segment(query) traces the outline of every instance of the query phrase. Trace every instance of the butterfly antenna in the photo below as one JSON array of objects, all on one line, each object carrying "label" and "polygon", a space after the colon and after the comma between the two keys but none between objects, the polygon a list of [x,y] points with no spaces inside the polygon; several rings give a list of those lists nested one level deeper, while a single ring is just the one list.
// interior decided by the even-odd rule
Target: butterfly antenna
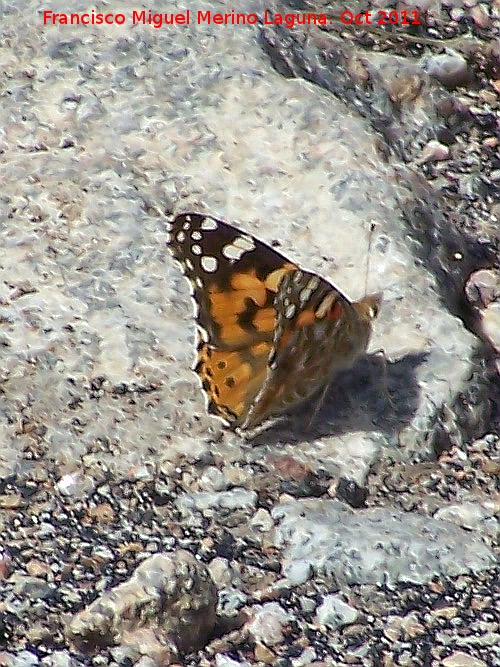
[{"label": "butterfly antenna", "polygon": [[375,227],[376,226],[374,222],[371,222],[368,237],[367,259],[366,262],[365,285],[365,295],[368,294],[368,281],[370,270],[370,261],[372,244],[373,234]]}]

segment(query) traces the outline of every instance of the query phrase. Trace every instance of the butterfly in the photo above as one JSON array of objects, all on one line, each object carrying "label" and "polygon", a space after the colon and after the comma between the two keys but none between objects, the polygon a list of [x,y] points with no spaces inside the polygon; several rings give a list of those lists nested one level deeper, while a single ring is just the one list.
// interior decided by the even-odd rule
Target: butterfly
[{"label": "butterfly", "polygon": [[223,419],[230,428],[242,431],[253,430],[269,419],[277,417],[306,401],[327,387],[338,373],[351,367],[366,350],[372,329],[372,321],[378,313],[381,294],[369,295],[353,303],[332,284],[317,274],[303,270],[266,243],[224,221],[202,213],[186,212],[176,216],[169,228],[168,246],[189,281],[194,302],[197,331],[197,356],[194,369],[198,375],[207,398],[208,411]]}]

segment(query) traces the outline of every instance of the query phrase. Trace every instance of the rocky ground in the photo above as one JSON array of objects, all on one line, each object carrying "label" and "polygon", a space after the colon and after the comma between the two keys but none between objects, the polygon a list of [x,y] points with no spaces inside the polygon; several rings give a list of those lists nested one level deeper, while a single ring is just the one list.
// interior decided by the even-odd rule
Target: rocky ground
[{"label": "rocky ground", "polygon": [[[489,667],[500,664],[498,524],[500,506],[499,239],[500,5],[496,2],[418,3],[420,26],[346,28],[339,20],[344,4],[294,2],[286,11],[328,13],[327,26],[163,26],[43,26],[37,1],[0,4],[2,83],[0,161],[2,257],[0,261],[1,420],[0,481],[0,664],[18,667],[96,665],[325,665]],[[363,358],[353,372],[336,381],[312,429],[305,428],[308,408],[245,442],[206,414],[201,393],[191,371],[193,328],[187,284],[165,249],[167,216],[190,207],[239,222],[312,271],[317,269],[355,299],[364,293],[368,229],[375,224],[367,286],[385,293],[371,348],[386,354]],[[273,16],[284,8],[253,0],[244,11]],[[231,11],[227,3],[200,3],[196,9]],[[61,11],[84,12],[86,3],[69,0]],[[378,10],[377,3],[352,3],[350,11]],[[128,1],[106,11],[141,9]],[[161,11],[183,11],[176,3]]]}]

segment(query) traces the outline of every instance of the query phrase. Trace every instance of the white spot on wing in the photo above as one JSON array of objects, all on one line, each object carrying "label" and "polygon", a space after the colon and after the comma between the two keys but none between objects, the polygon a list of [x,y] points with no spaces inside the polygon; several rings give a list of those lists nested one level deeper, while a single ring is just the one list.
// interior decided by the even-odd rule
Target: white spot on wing
[{"label": "white spot on wing", "polygon": [[188,231],[191,227],[191,223],[188,221],[186,221],[183,225],[183,229],[186,231]]},{"label": "white spot on wing", "polygon": [[201,340],[206,343],[209,342],[209,338],[208,333],[205,328],[201,326],[199,322],[197,322],[197,325],[198,335]]},{"label": "white spot on wing", "polygon": [[250,251],[255,249],[255,244],[254,240],[250,237],[245,235],[241,235],[234,240],[232,245],[245,251]]},{"label": "white spot on wing", "polygon": [[195,283],[198,288],[202,289],[204,286],[203,280],[202,280],[200,276],[196,276],[194,280]]},{"label": "white spot on wing", "polygon": [[191,239],[195,241],[198,241],[202,239],[202,234],[198,231],[193,231],[191,235]]},{"label": "white spot on wing", "polygon": [[197,244],[193,244],[191,247],[191,251],[193,255],[197,255],[198,256],[202,254],[202,250],[201,246]]},{"label": "white spot on wing", "polygon": [[293,318],[294,314],[295,314],[296,308],[294,304],[290,304],[286,309],[285,312],[285,316],[288,320],[289,319]]},{"label": "white spot on wing", "polygon": [[236,237],[232,243],[223,247],[222,253],[229,261],[236,261],[240,260],[244,253],[255,249],[255,245],[254,240],[250,237],[244,235]]},{"label": "white spot on wing", "polygon": [[192,271],[194,270],[194,266],[192,262],[189,258],[186,258],[185,261],[185,266],[186,266],[188,270]]},{"label": "white spot on wing", "polygon": [[315,290],[319,286],[320,282],[318,277],[316,276],[312,276],[309,281],[307,285],[308,289],[312,290],[311,291],[311,292]]},{"label": "white spot on wing", "polygon": [[203,256],[201,259],[201,265],[202,269],[208,273],[214,273],[218,267],[218,263],[216,258],[212,256]]},{"label": "white spot on wing", "polygon": [[319,279],[315,276],[312,276],[305,287],[301,291],[299,296],[302,303],[307,302],[314,291],[316,290],[320,283]]},{"label": "white spot on wing", "polygon": [[212,218],[209,217],[205,217],[202,222],[200,226],[202,230],[207,231],[212,231],[217,229],[218,227],[217,221]]},{"label": "white spot on wing", "polygon": [[179,231],[176,236],[176,240],[181,243],[184,242],[185,238],[185,234],[184,231]]}]

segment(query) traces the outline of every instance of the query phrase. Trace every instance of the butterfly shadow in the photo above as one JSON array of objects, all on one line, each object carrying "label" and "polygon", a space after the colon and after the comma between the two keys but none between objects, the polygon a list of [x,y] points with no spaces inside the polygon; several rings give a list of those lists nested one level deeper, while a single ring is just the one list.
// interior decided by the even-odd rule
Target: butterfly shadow
[{"label": "butterfly shadow", "polygon": [[417,411],[420,391],[415,371],[426,359],[426,353],[411,353],[395,361],[390,361],[381,354],[363,355],[352,368],[333,379],[319,408],[318,403],[320,396],[311,399],[292,414],[256,434],[252,439],[253,445],[276,444],[284,441],[294,443],[329,436],[337,436],[358,431],[385,433],[388,437],[396,434],[409,424]]}]

